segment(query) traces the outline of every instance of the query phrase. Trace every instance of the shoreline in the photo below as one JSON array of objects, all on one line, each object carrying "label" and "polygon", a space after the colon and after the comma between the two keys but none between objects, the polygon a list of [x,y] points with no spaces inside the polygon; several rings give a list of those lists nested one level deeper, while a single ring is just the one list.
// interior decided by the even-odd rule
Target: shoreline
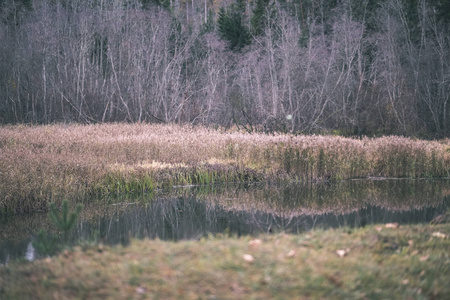
[{"label": "shoreline", "polygon": [[354,139],[332,136],[297,136],[289,134],[251,134],[239,132],[228,132],[201,127],[194,127],[172,125],[124,124],[92,125],[0,126],[0,209],[2,213],[41,210],[47,210],[50,202],[60,203],[64,198],[75,204],[83,199],[105,195],[123,195],[135,193],[151,193],[157,189],[176,186],[233,182],[246,183],[255,181],[262,182],[311,182],[383,177],[394,178],[448,178],[450,174],[450,141],[423,141],[400,137],[392,137]]}]

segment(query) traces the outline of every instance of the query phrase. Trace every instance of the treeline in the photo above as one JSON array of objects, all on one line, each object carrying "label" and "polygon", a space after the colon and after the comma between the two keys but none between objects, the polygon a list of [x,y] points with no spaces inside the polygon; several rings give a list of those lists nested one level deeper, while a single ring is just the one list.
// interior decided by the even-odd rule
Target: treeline
[{"label": "treeline", "polygon": [[333,132],[352,135],[400,134],[432,138],[450,137],[450,5],[448,1],[430,0],[322,0],[258,0],[252,1],[198,0],[0,0],[0,123],[109,122],[172,122],[228,126],[237,125],[253,130],[304,132]]}]

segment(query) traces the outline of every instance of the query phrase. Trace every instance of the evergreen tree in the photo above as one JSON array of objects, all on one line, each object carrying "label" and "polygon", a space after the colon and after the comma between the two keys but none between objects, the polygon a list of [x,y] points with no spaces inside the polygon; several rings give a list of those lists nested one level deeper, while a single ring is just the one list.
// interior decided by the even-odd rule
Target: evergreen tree
[{"label": "evergreen tree", "polygon": [[32,11],[32,0],[17,0],[13,1],[7,0],[0,0],[0,18],[3,23],[7,25],[11,25],[18,26],[20,23],[26,12]]},{"label": "evergreen tree", "polygon": [[145,9],[149,9],[153,6],[161,6],[167,9],[170,9],[170,1],[166,0],[140,0],[141,4],[142,2],[142,7]]},{"label": "evergreen tree", "polygon": [[255,8],[253,10],[253,14],[251,18],[252,34],[255,35],[259,35],[263,33],[266,19],[265,16],[266,12],[266,8],[268,7],[270,0],[256,0]]},{"label": "evergreen tree", "polygon": [[227,41],[229,46],[231,50],[238,51],[247,45],[251,44],[251,38],[249,30],[244,24],[245,3],[241,0],[240,0],[233,4],[226,10],[222,7],[219,12],[217,21],[219,34],[223,39]]},{"label": "evergreen tree", "polygon": [[62,205],[61,212],[58,211],[54,202],[50,203],[49,218],[54,225],[63,233],[64,243],[68,241],[69,234],[76,224],[77,219],[82,209],[82,205],[80,204],[77,205],[75,211],[70,212],[69,209],[67,200],[63,200]]}]

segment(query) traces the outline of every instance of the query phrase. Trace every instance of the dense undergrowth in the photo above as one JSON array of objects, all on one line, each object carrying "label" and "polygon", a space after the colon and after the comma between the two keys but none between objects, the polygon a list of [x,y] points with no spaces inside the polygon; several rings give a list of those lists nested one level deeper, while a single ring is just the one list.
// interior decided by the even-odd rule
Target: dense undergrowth
[{"label": "dense undergrowth", "polygon": [[424,141],[392,136],[370,139],[355,139],[332,136],[312,136],[281,134],[266,134],[234,132],[197,127],[170,125],[126,124],[95,125],[0,126],[0,206],[2,213],[47,210],[50,202],[60,203],[65,198],[73,203],[99,196],[138,193],[151,193],[157,189],[180,185],[200,184],[205,185],[221,182],[290,181],[303,181],[338,180],[351,178],[378,177],[439,178],[450,176],[450,141]]}]

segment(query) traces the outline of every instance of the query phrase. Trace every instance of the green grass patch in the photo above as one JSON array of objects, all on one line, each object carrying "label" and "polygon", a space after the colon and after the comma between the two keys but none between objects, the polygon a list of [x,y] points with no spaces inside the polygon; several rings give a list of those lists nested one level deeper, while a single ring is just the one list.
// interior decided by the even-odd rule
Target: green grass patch
[{"label": "green grass patch", "polygon": [[383,225],[354,229],[317,230],[299,235],[263,235],[256,239],[249,237],[209,236],[198,241],[166,242],[158,240],[136,240],[128,247],[105,247],[101,245],[74,248],[63,253],[58,256],[32,262],[16,262],[0,267],[0,299],[38,299],[97,298],[126,299],[132,298],[165,299],[309,299],[313,298],[354,299],[443,299],[450,294],[450,255],[450,224],[416,225],[388,228]]}]

